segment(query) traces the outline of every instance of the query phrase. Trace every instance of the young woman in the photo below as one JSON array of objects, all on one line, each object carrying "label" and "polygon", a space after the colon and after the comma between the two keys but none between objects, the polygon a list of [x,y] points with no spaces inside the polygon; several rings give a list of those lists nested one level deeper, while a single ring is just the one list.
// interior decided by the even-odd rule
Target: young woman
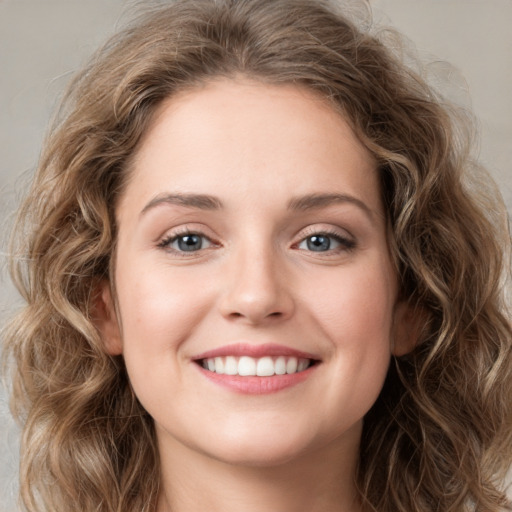
[{"label": "young woman", "polygon": [[264,511],[508,511],[500,486],[511,459],[512,339],[503,297],[509,239],[500,199],[482,182],[477,188],[462,125],[425,84],[378,41],[346,19],[338,7],[319,0],[180,0],[151,9],[110,41],[72,83],[59,120],[48,139],[34,183],[19,216],[12,274],[28,305],[7,331],[7,351],[15,360],[14,395],[17,414],[24,424],[21,463],[21,493],[27,511]]}]

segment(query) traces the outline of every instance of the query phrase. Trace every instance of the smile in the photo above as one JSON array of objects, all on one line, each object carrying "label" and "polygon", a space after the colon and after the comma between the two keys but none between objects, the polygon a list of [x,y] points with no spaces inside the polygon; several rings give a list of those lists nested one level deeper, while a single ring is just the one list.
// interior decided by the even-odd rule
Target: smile
[{"label": "smile", "polygon": [[314,362],[313,360],[304,358],[280,356],[276,357],[266,356],[258,358],[247,356],[238,357],[234,356],[207,358],[200,360],[200,364],[204,369],[217,374],[266,377],[277,375],[293,374],[302,372],[311,366]]},{"label": "smile", "polygon": [[238,393],[258,395],[272,393],[294,386],[308,379],[320,364],[321,360],[313,354],[299,351],[293,348],[274,344],[257,345],[242,343],[224,346],[198,355],[193,360],[200,372],[211,382]]}]

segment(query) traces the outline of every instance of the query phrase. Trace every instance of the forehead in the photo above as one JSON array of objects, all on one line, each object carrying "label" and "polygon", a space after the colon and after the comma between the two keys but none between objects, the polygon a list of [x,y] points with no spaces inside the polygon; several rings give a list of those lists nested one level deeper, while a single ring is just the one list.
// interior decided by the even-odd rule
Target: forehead
[{"label": "forehead", "polygon": [[246,80],[225,80],[216,81],[169,98],[160,105],[134,156],[131,167],[132,174],[126,195],[149,196],[162,192],[164,188],[180,192],[196,192],[219,195],[237,190],[238,194],[248,198],[268,189],[283,196],[293,191],[295,195],[330,191],[339,185],[343,190],[336,191],[362,195],[375,207],[380,208],[375,160],[357,138],[349,125],[327,100],[304,88],[291,85],[272,85]]}]

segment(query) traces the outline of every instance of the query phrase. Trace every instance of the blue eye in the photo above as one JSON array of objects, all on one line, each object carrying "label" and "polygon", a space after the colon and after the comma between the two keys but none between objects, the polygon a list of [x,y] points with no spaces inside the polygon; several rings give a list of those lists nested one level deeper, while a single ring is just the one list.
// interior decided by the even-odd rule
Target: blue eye
[{"label": "blue eye", "polygon": [[195,252],[208,247],[212,245],[211,241],[203,235],[192,233],[186,233],[181,235],[173,236],[162,241],[159,245],[162,247],[171,249],[178,252]]},{"label": "blue eye", "polygon": [[355,247],[355,243],[338,235],[334,235],[323,233],[317,233],[306,238],[299,243],[298,248],[304,250],[315,252],[325,252],[335,250],[342,248],[347,249],[351,249]]},{"label": "blue eye", "polygon": [[320,252],[321,251],[328,251],[331,247],[331,238],[323,235],[314,235],[306,238],[306,243],[308,250]]}]

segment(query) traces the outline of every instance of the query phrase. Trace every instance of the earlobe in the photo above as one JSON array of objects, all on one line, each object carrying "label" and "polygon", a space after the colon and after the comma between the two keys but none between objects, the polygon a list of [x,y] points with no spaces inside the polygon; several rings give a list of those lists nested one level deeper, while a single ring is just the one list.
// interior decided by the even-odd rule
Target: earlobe
[{"label": "earlobe", "polygon": [[413,307],[405,301],[399,301],[395,307],[391,350],[393,355],[399,357],[407,354],[413,351],[421,342],[422,335],[425,329],[427,318],[427,313],[421,308],[417,307]]},{"label": "earlobe", "polygon": [[100,282],[94,301],[93,308],[93,316],[92,320],[98,331],[102,340],[105,352],[110,355],[120,355],[122,352],[122,342],[121,333],[119,325],[114,301],[109,281],[105,279]]}]

